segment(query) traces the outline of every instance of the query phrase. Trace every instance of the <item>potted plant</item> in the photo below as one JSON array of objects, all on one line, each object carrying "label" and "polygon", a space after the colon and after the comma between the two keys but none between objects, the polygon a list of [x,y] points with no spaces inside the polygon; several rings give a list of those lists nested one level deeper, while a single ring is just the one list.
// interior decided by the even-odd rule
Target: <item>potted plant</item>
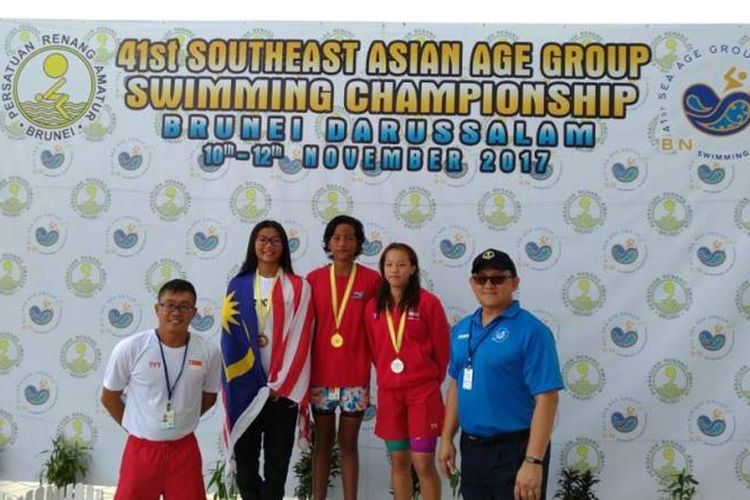
[{"label": "potted plant", "polygon": [[569,467],[561,470],[561,474],[558,480],[558,489],[553,498],[564,500],[597,500],[597,497],[593,491],[593,486],[600,480],[589,470],[582,471],[576,468]]},{"label": "potted plant", "polygon": [[233,477],[229,477],[228,482],[225,478],[225,461],[219,460],[214,464],[214,468],[210,471],[210,475],[207,489],[209,492],[213,490],[213,500],[230,500],[237,499],[239,494]]},{"label": "potted plant", "polygon": [[85,476],[88,470],[91,458],[90,453],[91,448],[83,444],[79,441],[66,439],[61,433],[52,439],[52,449],[41,452],[49,455],[39,474],[40,484],[44,482],[54,485],[60,489],[70,484],[74,484]]},{"label": "potted plant", "polygon": [[660,492],[667,494],[667,498],[670,500],[692,500],[695,498],[697,491],[697,486],[699,483],[696,479],[687,469],[683,468],[681,471],[674,474],[670,477],[670,481]]},{"label": "potted plant", "polygon": [[[293,471],[298,481],[298,484],[294,491],[294,495],[300,500],[307,500],[312,498],[312,448],[301,453],[299,460],[293,465]],[[329,479],[328,484],[329,489],[332,485],[332,479],[340,475],[341,471],[340,458],[340,452],[337,444],[334,444],[331,454]]]}]

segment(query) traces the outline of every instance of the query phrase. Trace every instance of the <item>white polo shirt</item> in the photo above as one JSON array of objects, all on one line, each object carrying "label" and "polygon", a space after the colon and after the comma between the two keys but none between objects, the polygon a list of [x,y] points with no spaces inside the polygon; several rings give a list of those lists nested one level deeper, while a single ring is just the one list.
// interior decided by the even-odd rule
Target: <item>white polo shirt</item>
[{"label": "white polo shirt", "polygon": [[[174,428],[166,430],[161,427],[162,416],[166,410],[168,398],[167,385],[158,338],[154,329],[131,335],[118,343],[111,354],[105,373],[103,384],[105,388],[114,391],[125,391],[126,401],[122,425],[128,433],[134,436],[155,441],[167,441],[180,439],[194,431],[199,423],[202,398],[202,393],[218,393],[221,388],[220,372],[221,368],[221,357],[218,347],[195,334],[191,333],[183,373],[172,394],[171,407],[175,414]],[[174,385],[180,371],[186,347],[172,348],[162,344],[170,381],[170,385]]]}]

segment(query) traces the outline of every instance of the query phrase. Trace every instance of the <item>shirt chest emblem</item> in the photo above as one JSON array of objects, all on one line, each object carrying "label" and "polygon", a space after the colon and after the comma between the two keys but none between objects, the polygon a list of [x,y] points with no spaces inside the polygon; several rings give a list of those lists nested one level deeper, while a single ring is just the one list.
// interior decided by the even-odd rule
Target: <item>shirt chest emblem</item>
[{"label": "shirt chest emblem", "polygon": [[505,327],[497,327],[491,335],[492,340],[497,343],[503,343],[509,338],[510,334],[509,330]]}]

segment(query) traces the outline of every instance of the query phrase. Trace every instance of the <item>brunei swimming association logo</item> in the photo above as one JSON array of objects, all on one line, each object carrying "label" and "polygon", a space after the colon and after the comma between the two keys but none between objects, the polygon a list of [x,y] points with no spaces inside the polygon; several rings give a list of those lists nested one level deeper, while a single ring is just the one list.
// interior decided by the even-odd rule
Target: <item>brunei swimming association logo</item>
[{"label": "brunei swimming association logo", "polygon": [[71,138],[84,131],[87,126],[96,122],[105,104],[107,93],[107,75],[104,67],[97,59],[97,48],[85,39],[63,33],[49,33],[16,45],[5,66],[0,94],[6,123],[16,123],[26,136],[45,141],[57,141]]},{"label": "brunei swimming association logo", "polygon": [[[738,479],[740,481],[748,488],[750,488],[750,449],[744,448],[737,457],[735,464],[735,472]],[[2,446],[1,441],[0,443],[0,449]]]},{"label": "brunei swimming association logo", "polygon": [[743,365],[738,371],[734,379],[734,388],[737,395],[745,404],[750,405],[750,365]]},{"label": "brunei swimming association logo", "polygon": [[243,222],[249,223],[253,223],[261,219],[269,212],[272,200],[265,187],[257,183],[249,182],[237,187],[232,194],[230,205],[232,213]]},{"label": "brunei swimming association logo", "polygon": [[574,231],[582,233],[591,233],[603,224],[606,218],[607,211],[606,206],[598,194],[590,191],[583,190],[573,194],[565,202],[563,208],[563,216],[565,220],[571,227]]},{"label": "brunei swimming association logo", "polygon": [[646,468],[650,476],[661,484],[669,484],[680,471],[692,472],[693,468],[693,461],[691,456],[687,452],[684,446],[676,441],[664,440],[653,445],[648,451],[646,457]]},{"label": "brunei swimming association logo", "polygon": [[18,337],[7,332],[0,332],[0,375],[4,375],[12,371],[22,363],[24,352],[23,345]]},{"label": "brunei swimming association logo", "polygon": [[100,364],[102,355],[101,350],[93,338],[85,336],[77,336],[67,340],[63,345],[60,352],[60,363],[64,370],[74,377],[79,378],[85,378],[94,372]]},{"label": "brunei swimming association logo", "polygon": [[393,210],[395,216],[405,228],[418,229],[423,227],[434,219],[437,205],[431,192],[423,188],[417,187],[410,187],[399,192],[393,203]]},{"label": "brunei swimming association logo", "polygon": [[503,231],[507,229],[518,221],[521,214],[521,205],[514,194],[511,191],[503,189],[494,189],[484,194],[478,204],[478,214],[480,221],[486,225],[489,229],[496,231]]},{"label": "brunei swimming association logo", "polygon": [[65,437],[67,442],[90,448],[94,446],[96,442],[98,433],[97,429],[91,417],[78,412],[74,412],[64,417],[60,422],[57,428],[57,434]]},{"label": "brunei swimming association logo", "polygon": [[0,450],[2,450],[13,445],[16,440],[18,432],[18,428],[12,415],[6,411],[0,409]]},{"label": "brunei swimming association logo", "polygon": [[182,264],[175,260],[167,258],[162,258],[149,266],[145,274],[145,282],[147,290],[153,294],[157,294],[163,285],[167,282],[173,279],[187,279]]},{"label": "brunei swimming association logo", "polygon": [[589,438],[580,437],[566,443],[561,453],[561,469],[574,469],[581,473],[590,472],[594,475],[598,475],[604,467],[605,461],[604,454],[601,449],[599,443]]},{"label": "brunei swimming association logo", "polygon": [[601,392],[606,382],[606,378],[604,370],[598,361],[586,355],[579,355],[566,362],[563,368],[563,374],[567,391],[575,398],[581,400],[587,400],[592,398],[597,394]]},{"label": "brunei swimming association logo", "polygon": [[566,280],[562,290],[563,300],[566,306],[575,314],[583,316],[589,316],[602,307],[606,300],[606,289],[601,279],[590,273],[581,272],[571,276]]},{"label": "brunei swimming association logo", "polygon": [[665,275],[652,281],[647,292],[647,301],[651,309],[664,319],[673,319],[681,316],[685,311],[689,310],[692,303],[692,292],[686,281],[677,276],[671,275]]},{"label": "brunei swimming association logo", "polygon": [[664,359],[652,367],[649,373],[648,384],[651,391],[662,403],[673,404],[678,402],[688,395],[692,387],[693,376],[684,363],[678,360],[672,359]]},{"label": "brunei swimming association logo", "polygon": [[312,213],[321,221],[326,223],[338,215],[351,214],[353,209],[353,198],[349,190],[342,186],[338,185],[326,185],[315,192],[312,199]]}]

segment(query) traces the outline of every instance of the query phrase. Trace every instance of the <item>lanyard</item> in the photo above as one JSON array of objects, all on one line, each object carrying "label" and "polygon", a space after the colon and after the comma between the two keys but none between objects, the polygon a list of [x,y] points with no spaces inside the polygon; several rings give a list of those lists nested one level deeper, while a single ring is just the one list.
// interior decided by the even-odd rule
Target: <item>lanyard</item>
[{"label": "lanyard", "polygon": [[185,365],[190,337],[189,333],[186,342],[180,371],[173,385],[170,385],[169,375],[163,347],[160,339],[158,335],[158,330],[156,330],[157,339],[159,344],[166,382],[168,394],[167,410],[171,409],[171,401],[173,392],[183,373]]},{"label": "lanyard", "polygon": [[344,312],[349,300],[357,272],[357,265],[355,262],[350,273],[342,301],[340,307],[338,303],[338,293],[334,269],[334,265],[331,265],[329,274],[330,280],[331,299],[336,330],[336,334],[340,331],[340,327]]},{"label": "lanyard", "polygon": [[473,319],[470,324],[469,335],[467,341],[467,367],[472,367],[472,358],[477,349],[481,344],[489,335],[492,332],[493,328],[488,328],[487,330],[474,347],[472,350],[471,343],[471,339],[473,334],[474,324]]},{"label": "lanyard", "polygon": [[268,316],[272,308],[272,303],[271,296],[278,277],[278,271],[268,290],[268,295],[264,298],[262,297],[261,288],[261,279],[260,274],[256,271],[254,283],[254,291],[256,312],[259,320],[260,331],[261,335],[265,331],[265,327],[267,322]]},{"label": "lanyard", "polygon": [[406,310],[402,311],[401,317],[399,323],[398,331],[396,333],[394,326],[393,318],[391,314],[390,309],[386,307],[386,317],[389,334],[392,344],[397,355],[400,351],[403,340],[405,327],[405,322],[407,314]]}]

